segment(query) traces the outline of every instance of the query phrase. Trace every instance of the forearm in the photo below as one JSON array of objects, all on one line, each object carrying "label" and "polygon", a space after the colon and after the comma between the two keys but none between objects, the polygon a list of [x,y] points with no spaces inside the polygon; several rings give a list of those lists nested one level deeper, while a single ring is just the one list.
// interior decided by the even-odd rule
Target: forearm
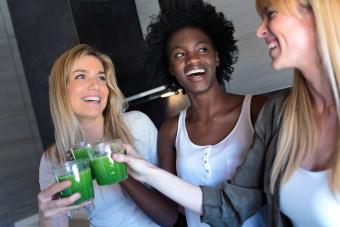
[{"label": "forearm", "polygon": [[174,202],[170,201],[158,192],[154,190],[147,187],[141,183],[137,181],[130,176],[127,180],[121,183],[121,185],[139,207],[151,218],[161,226],[172,226],[176,222],[177,218],[177,206]]},{"label": "forearm", "polygon": [[166,171],[157,167],[151,166],[148,171],[145,177],[146,183],[152,186],[165,195],[182,206],[191,210],[201,215],[202,213],[202,206],[203,196],[200,187],[189,183]]},{"label": "forearm", "polygon": [[65,215],[62,216],[57,218],[47,218],[43,216],[41,212],[39,212],[39,227],[68,227],[69,225],[68,217]]}]

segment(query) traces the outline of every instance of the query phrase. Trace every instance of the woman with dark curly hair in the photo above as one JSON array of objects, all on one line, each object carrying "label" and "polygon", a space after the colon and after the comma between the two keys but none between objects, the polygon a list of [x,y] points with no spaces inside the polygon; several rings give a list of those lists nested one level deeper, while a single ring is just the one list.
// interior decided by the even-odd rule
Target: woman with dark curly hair
[{"label": "woman with dark curly hair", "polygon": [[[231,179],[235,172],[237,167],[244,159],[251,143],[254,131],[253,125],[266,98],[259,96],[227,94],[225,90],[224,81],[229,81],[233,69],[233,65],[237,59],[238,51],[234,37],[234,28],[232,22],[225,18],[223,14],[216,11],[214,6],[199,0],[191,0],[187,1],[177,0],[170,3],[168,8],[162,11],[152,22],[148,27],[148,32],[146,38],[147,60],[148,72],[156,79],[160,78],[172,89],[182,88],[188,95],[191,105],[178,115],[167,120],[160,129],[158,140],[158,151],[160,167],[174,174],[189,182],[197,185],[218,186],[225,180]],[[188,226],[208,226],[201,222],[198,214],[186,209],[185,213]],[[173,209],[177,210],[177,205],[170,201],[166,204]]]}]

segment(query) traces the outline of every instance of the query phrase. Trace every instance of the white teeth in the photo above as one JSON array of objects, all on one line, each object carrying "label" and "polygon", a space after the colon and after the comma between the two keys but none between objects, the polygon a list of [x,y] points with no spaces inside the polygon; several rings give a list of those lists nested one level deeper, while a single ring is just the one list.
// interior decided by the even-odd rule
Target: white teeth
[{"label": "white teeth", "polygon": [[205,73],[205,69],[195,69],[193,70],[188,71],[190,72],[185,73],[186,76],[193,75],[191,74]]},{"label": "white teeth", "polygon": [[275,48],[279,45],[278,44],[273,42],[268,44],[268,48],[271,49]]},{"label": "white teeth", "polygon": [[90,96],[82,98],[83,101],[95,101],[99,102],[100,100],[101,99],[97,96]]}]

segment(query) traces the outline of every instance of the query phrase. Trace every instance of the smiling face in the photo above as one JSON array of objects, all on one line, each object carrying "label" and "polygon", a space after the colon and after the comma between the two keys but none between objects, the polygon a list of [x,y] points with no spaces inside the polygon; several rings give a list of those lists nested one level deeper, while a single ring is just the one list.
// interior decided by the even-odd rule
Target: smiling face
[{"label": "smiling face", "polygon": [[103,65],[96,57],[89,55],[80,57],[78,60],[76,60],[71,70],[71,74],[69,75],[67,87],[68,98],[70,103],[71,108],[76,116],[79,120],[86,119],[96,119],[103,116],[102,114],[107,104],[108,97],[109,91],[106,82],[106,78]]},{"label": "smiling face", "polygon": [[198,28],[188,27],[179,30],[170,37],[167,47],[170,73],[175,76],[180,85],[189,93],[200,93],[210,88],[213,84],[218,85],[216,77],[216,68],[219,64],[219,60],[218,55],[213,46],[212,42],[208,36]]},{"label": "smiling face", "polygon": [[260,38],[264,38],[269,48],[269,54],[272,59],[272,67],[276,69],[289,68],[297,68],[303,71],[309,66],[315,62],[315,59],[319,57],[315,34],[315,25],[313,13],[310,9],[296,3],[297,11],[300,16],[296,16],[289,13],[279,11],[274,9],[268,8],[262,22],[257,30],[257,36]]}]

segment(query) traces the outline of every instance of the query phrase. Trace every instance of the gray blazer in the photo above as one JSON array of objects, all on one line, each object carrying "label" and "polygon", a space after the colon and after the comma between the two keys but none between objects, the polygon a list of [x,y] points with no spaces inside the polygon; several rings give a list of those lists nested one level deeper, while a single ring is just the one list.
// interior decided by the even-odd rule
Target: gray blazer
[{"label": "gray blazer", "polygon": [[288,92],[284,92],[275,96],[267,102],[261,111],[255,126],[255,131],[253,143],[247,156],[244,162],[238,169],[233,179],[225,182],[220,189],[205,186],[201,186],[203,193],[203,210],[202,221],[216,227],[225,226],[232,227],[241,226],[244,221],[253,215],[261,208],[264,203],[268,202],[268,220],[269,226],[278,227],[283,227],[292,226],[290,220],[280,212],[279,195],[280,181],[276,183],[274,193],[270,193],[269,185],[273,162],[276,154],[276,149],[281,122],[282,108]]}]

